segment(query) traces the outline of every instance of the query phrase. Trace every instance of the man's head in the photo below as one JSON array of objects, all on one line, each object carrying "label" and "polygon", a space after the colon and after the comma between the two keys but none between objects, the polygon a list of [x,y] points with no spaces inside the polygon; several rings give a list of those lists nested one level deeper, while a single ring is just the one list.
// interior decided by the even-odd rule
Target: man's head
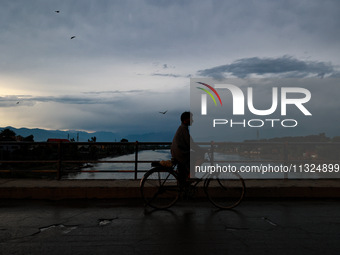
[{"label": "man's head", "polygon": [[193,120],[192,116],[194,115],[190,112],[183,112],[181,116],[181,122],[185,125],[190,126],[192,124]]}]

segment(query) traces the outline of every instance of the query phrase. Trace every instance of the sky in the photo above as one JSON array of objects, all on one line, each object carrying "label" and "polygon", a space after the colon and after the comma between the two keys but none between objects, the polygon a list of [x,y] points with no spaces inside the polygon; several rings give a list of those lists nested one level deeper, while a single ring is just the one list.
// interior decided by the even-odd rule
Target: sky
[{"label": "sky", "polygon": [[[0,127],[5,126],[67,130],[108,131],[130,134],[139,134],[155,132],[173,132],[178,127],[180,114],[190,109],[190,78],[212,78],[219,79],[231,77],[243,78],[254,77],[340,77],[340,35],[339,0],[327,0],[273,1],[269,0],[247,1],[232,0],[228,1],[196,0],[179,1],[151,0],[103,0],[99,1],[89,0],[1,0],[0,21]],[[167,110],[166,114],[158,113]]]}]

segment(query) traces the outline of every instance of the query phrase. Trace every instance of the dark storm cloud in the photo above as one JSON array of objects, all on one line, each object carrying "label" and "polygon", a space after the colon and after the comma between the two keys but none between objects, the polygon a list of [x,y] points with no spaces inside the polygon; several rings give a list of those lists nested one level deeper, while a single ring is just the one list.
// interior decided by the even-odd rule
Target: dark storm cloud
[{"label": "dark storm cloud", "polygon": [[336,78],[340,78],[340,72],[335,72],[329,77]]},{"label": "dark storm cloud", "polygon": [[96,104],[101,105],[108,105],[119,102],[119,103],[123,104],[123,101],[134,100],[134,98],[139,97],[142,95],[149,95],[157,93],[147,90],[115,90],[109,91],[93,91],[83,92],[82,94],[74,95],[47,96],[18,95],[10,95],[0,96],[0,107],[28,106],[32,106],[39,102],[50,102],[63,104],[84,105],[92,105]]},{"label": "dark storm cloud", "polygon": [[219,80],[225,78],[230,74],[239,78],[245,78],[251,74],[262,75],[278,75],[282,74],[286,77],[305,77],[311,75],[322,77],[326,75],[332,75],[335,71],[334,66],[330,63],[321,62],[315,61],[307,61],[299,60],[295,58],[288,56],[285,56],[277,58],[258,58],[260,57],[246,58],[237,60],[230,64],[218,66],[211,68],[197,71],[199,75],[207,77],[211,77]]},{"label": "dark storm cloud", "polygon": [[[181,59],[192,55],[221,55],[221,52],[239,52],[240,48],[259,51],[284,49],[284,53],[280,50],[280,54],[289,54],[293,50],[302,48],[308,52],[307,46],[318,52],[337,47],[340,34],[335,32],[340,25],[340,19],[336,18],[339,5],[336,1],[324,1],[319,4],[315,1],[283,1],[260,1],[255,3],[250,1],[158,1],[154,0],[136,1],[93,1],[77,0],[71,1],[60,0],[57,4],[42,0],[26,1],[21,0],[13,1],[4,0],[0,12],[0,26],[2,33],[0,48],[3,55],[0,64],[2,70],[15,71],[36,68],[60,68],[65,63],[73,63],[74,58],[83,62],[89,61],[95,65],[104,58],[115,60],[128,57],[157,58],[161,57]],[[68,40],[72,35],[76,35],[75,40]],[[56,9],[60,10],[59,14],[54,13]],[[293,40],[295,45],[288,45]]]}]

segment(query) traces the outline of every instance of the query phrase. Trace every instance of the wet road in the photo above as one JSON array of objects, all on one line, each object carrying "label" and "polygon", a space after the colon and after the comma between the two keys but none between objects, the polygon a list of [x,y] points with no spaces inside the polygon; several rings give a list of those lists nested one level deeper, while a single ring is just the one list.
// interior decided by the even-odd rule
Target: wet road
[{"label": "wet road", "polygon": [[182,201],[168,211],[158,211],[146,210],[140,205],[140,201],[81,200],[73,201],[1,201],[0,203],[0,254],[56,254],[61,255],[74,254],[218,254],[339,254],[340,248],[340,205],[339,200],[312,200],[306,201],[298,200],[294,201],[280,200],[245,201],[233,211],[218,211],[206,201]]}]

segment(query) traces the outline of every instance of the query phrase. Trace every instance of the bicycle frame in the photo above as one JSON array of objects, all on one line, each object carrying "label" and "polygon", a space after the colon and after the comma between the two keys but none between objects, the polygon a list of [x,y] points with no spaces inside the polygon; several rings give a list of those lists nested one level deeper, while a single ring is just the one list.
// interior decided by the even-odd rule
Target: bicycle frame
[{"label": "bicycle frame", "polygon": [[170,207],[176,203],[181,194],[187,195],[190,191],[195,190],[199,183],[201,183],[204,178],[203,188],[207,197],[212,204],[221,209],[229,209],[234,207],[240,203],[244,195],[245,187],[244,181],[237,173],[233,173],[234,179],[225,179],[213,178],[208,172],[203,174],[200,178],[192,178],[188,180],[183,180],[179,178],[178,169],[178,165],[176,164],[171,167],[159,166],[151,169],[144,175],[141,181],[141,194],[146,204],[156,209],[165,209]]}]

